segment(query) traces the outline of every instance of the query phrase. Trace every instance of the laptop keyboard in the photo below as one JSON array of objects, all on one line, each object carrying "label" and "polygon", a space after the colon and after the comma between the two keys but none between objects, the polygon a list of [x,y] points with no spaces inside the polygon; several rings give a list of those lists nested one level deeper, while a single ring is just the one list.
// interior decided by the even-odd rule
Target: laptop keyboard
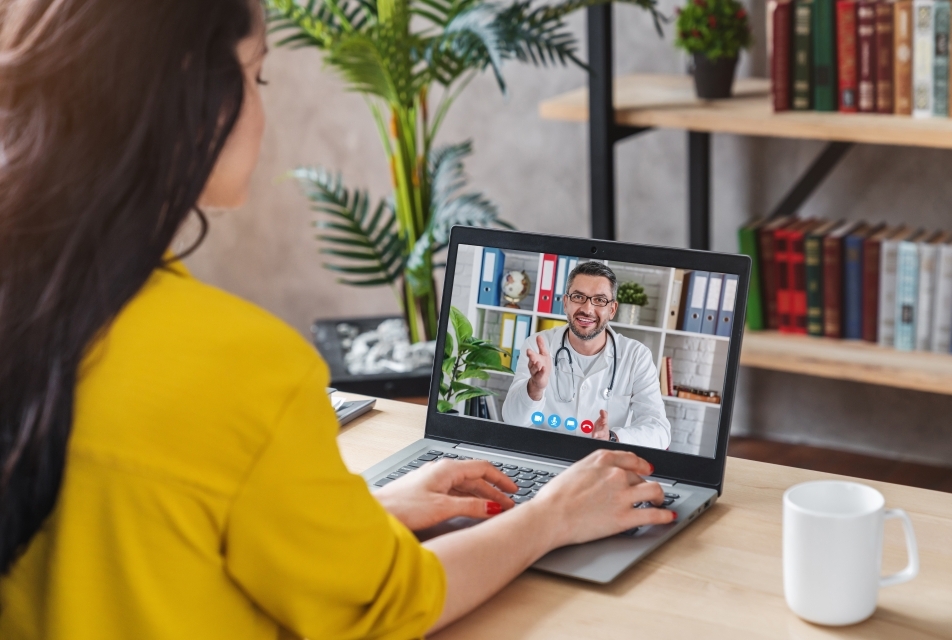
[{"label": "laptop keyboard", "polygon": [[[506,493],[518,505],[531,499],[551,480],[556,477],[558,473],[490,460],[483,458],[477,458],[436,450],[430,450],[387,476],[377,481],[374,486],[382,487],[428,463],[442,458],[446,459],[467,460],[476,459],[485,460],[499,469],[514,481],[518,489],[514,494]],[[677,493],[665,492],[662,507],[668,507],[681,497]],[[649,502],[634,504],[634,508],[651,508],[656,506]],[[639,529],[634,529],[624,533],[634,535]]]}]

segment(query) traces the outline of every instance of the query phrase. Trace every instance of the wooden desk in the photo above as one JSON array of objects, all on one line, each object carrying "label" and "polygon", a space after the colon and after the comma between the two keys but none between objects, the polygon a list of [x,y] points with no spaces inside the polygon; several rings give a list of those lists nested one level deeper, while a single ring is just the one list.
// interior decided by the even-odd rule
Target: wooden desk
[{"label": "wooden desk", "polygon": [[[783,597],[781,551],[781,493],[798,482],[836,476],[731,458],[727,466],[726,489],[720,501],[697,522],[610,585],[598,586],[529,571],[477,610],[437,636],[437,640],[456,638],[486,639],[533,638],[541,639],[686,638],[693,640],[716,638],[880,638],[887,639],[952,638],[952,494],[866,481],[886,495],[887,506],[905,508],[914,523],[922,565],[920,576],[910,583],[881,590],[879,609],[868,622],[842,629],[814,626],[799,619],[787,608]],[[338,439],[345,462],[356,473],[423,436],[425,407],[379,399],[374,411],[345,427]],[[887,525],[884,571],[894,572],[906,564],[905,553],[900,526],[894,521]]]}]

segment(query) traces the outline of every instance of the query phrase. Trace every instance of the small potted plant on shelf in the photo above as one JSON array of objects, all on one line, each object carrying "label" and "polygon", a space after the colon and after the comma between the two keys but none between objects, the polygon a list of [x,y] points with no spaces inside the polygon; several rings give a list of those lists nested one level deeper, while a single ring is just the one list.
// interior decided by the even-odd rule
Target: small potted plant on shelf
[{"label": "small potted plant on shelf", "polygon": [[450,307],[450,326],[453,330],[447,332],[442,365],[442,378],[440,382],[437,410],[442,413],[452,412],[457,404],[469,400],[496,394],[491,391],[463,382],[465,380],[489,380],[488,371],[512,373],[511,369],[502,364],[501,355],[504,351],[494,344],[474,337],[472,325],[463,313],[455,307]]},{"label": "small potted plant on shelf", "polygon": [[701,99],[721,99],[730,97],[737,63],[741,51],[750,47],[752,43],[751,30],[746,9],[736,0],[690,0],[683,8],[677,10],[676,37],[675,45],[693,56],[693,73],[697,95]]},{"label": "small potted plant on shelf", "polygon": [[645,306],[648,302],[648,297],[642,285],[632,282],[621,283],[618,289],[617,295],[618,309],[616,316],[615,321],[624,324],[635,325],[639,324],[641,307]]}]

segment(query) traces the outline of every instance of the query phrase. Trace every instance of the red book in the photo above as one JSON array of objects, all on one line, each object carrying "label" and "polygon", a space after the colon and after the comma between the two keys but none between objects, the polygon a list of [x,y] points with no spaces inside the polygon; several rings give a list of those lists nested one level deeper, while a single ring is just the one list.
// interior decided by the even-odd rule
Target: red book
[{"label": "red book", "polygon": [[863,112],[876,112],[876,75],[877,71],[876,52],[876,18],[874,2],[860,2],[857,6],[857,57],[858,79],[858,111]]},{"label": "red book", "polygon": [[541,268],[539,286],[539,297],[537,303],[537,311],[541,313],[551,313],[554,295],[556,263],[558,257],[553,254],[544,254]]},{"label": "red book", "polygon": [[786,0],[782,2],[772,3],[772,10],[771,23],[772,34],[770,58],[771,72],[771,87],[774,111],[785,111],[791,109],[792,27],[792,10],[793,4],[790,0]]},{"label": "red book", "polygon": [[875,49],[876,69],[876,110],[880,113],[894,113],[894,90],[893,75],[894,27],[893,4],[888,2],[877,2],[875,6],[876,24]]},{"label": "red book", "polygon": [[823,221],[804,221],[802,224],[790,227],[786,232],[787,252],[786,256],[788,273],[787,284],[787,298],[788,316],[786,328],[781,315],[781,331],[798,334],[807,334],[807,315],[808,311],[805,258],[805,244],[804,239],[806,234],[823,223]]},{"label": "red book", "polygon": [[767,328],[773,330],[779,329],[778,296],[780,270],[776,259],[777,247],[775,232],[782,227],[796,222],[796,218],[784,217],[769,222],[757,230],[760,251],[761,273],[763,292],[763,299],[765,303],[765,316]]},{"label": "red book", "polygon": [[793,300],[794,280],[794,270],[791,264],[796,232],[812,222],[807,220],[798,220],[791,225],[778,229],[774,232],[775,242],[775,259],[777,267],[777,309],[779,324],[779,331],[784,332],[794,332]]},{"label": "red book", "polygon": [[837,43],[839,102],[839,111],[844,112],[856,112],[858,86],[856,62],[857,58],[856,25],[856,2],[852,0],[841,0],[836,4],[837,18]]},{"label": "red book", "polygon": [[834,338],[842,338],[843,258],[843,238],[857,227],[857,222],[845,223],[825,236],[823,240],[823,283],[822,287],[823,295],[824,336]]}]

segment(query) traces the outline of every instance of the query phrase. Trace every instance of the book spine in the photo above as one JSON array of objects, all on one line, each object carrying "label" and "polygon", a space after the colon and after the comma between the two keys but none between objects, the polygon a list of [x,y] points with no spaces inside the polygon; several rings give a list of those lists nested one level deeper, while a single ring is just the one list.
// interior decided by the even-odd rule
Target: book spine
[{"label": "book spine", "polygon": [[916,320],[916,350],[929,351],[932,331],[933,308],[936,292],[935,283],[938,246],[934,244],[922,243],[918,246],[919,256],[919,267]]},{"label": "book spine", "polygon": [[865,242],[862,255],[863,264],[862,303],[863,307],[862,318],[862,339],[869,342],[876,343],[878,338],[879,313],[879,284],[881,253],[881,241],[869,239]]},{"label": "book spine", "polygon": [[779,326],[779,317],[777,305],[778,279],[778,267],[776,259],[775,242],[774,234],[769,231],[762,230],[758,233],[761,262],[761,272],[763,287],[764,314],[766,327],[771,330],[777,330]]},{"label": "book spine", "polygon": [[791,284],[789,254],[789,233],[785,230],[781,229],[774,232],[776,251],[775,257],[777,268],[777,311],[780,332],[792,332],[792,320],[790,299],[791,289]]},{"label": "book spine", "polygon": [[844,307],[843,311],[844,317],[844,339],[862,339],[862,278],[863,274],[862,251],[863,240],[861,236],[847,236],[844,242]]},{"label": "book spine", "polygon": [[796,0],[794,10],[794,43],[793,110],[809,110],[813,108],[812,47],[812,18],[813,4],[812,0]]},{"label": "book spine", "polygon": [[877,2],[875,6],[876,24],[875,51],[876,67],[876,112],[890,114],[894,112],[893,95],[894,91],[893,82],[893,41],[894,37],[893,30],[893,4],[886,2]]},{"label": "book spine", "polygon": [[841,238],[829,237],[823,239],[823,314],[824,336],[839,339],[842,335],[842,242]]},{"label": "book spine", "polygon": [[822,286],[823,276],[823,238],[819,236],[808,236],[805,241],[805,262],[807,317],[807,334],[815,336],[824,336],[824,323],[823,312],[824,302]]},{"label": "book spine", "polygon": [[791,107],[791,74],[792,2],[786,1],[776,3],[771,20],[772,39],[771,54],[771,83],[774,111],[788,111]]},{"label": "book spine", "polygon": [[739,230],[739,247],[741,253],[750,257],[751,261],[751,270],[749,284],[746,319],[746,327],[752,330],[762,330],[764,326],[764,311],[762,301],[762,286],[760,274],[760,263],[758,246],[755,230],[748,227],[744,227]]},{"label": "book spine", "polygon": [[950,350],[952,334],[952,245],[945,244],[939,246],[936,271],[936,289],[930,348],[933,352],[942,353],[948,353]]},{"label": "book spine", "polygon": [[894,22],[893,65],[894,113],[901,115],[911,115],[912,110],[912,0],[901,0],[894,5]]},{"label": "book spine", "polygon": [[805,242],[803,232],[791,233],[788,242],[788,258],[790,278],[789,288],[790,322],[790,329],[792,333],[807,335],[807,314],[808,310],[807,299],[807,291],[805,265]]},{"label": "book spine", "polygon": [[915,348],[916,340],[915,332],[916,326],[916,307],[918,300],[918,258],[916,244],[907,242],[900,242],[898,247],[897,268],[897,277],[895,319],[895,349],[911,351]]},{"label": "book spine", "polygon": [[916,0],[913,5],[913,116],[918,117],[931,117],[933,109],[933,78],[934,36],[933,27],[934,5],[932,0]]},{"label": "book spine", "polygon": [[933,115],[944,117],[949,116],[949,43],[950,21],[950,3],[946,0],[936,0],[934,4],[934,51],[933,68],[934,72],[933,85]]},{"label": "book spine", "polygon": [[818,111],[837,111],[837,102],[836,61],[835,32],[835,0],[814,0],[813,11],[813,52],[814,108]]},{"label": "book spine", "polygon": [[852,0],[841,0],[836,4],[837,14],[837,29],[839,108],[841,112],[853,113],[857,111],[857,71],[856,67],[857,55],[856,28],[856,3]]},{"label": "book spine", "polygon": [[875,12],[875,4],[871,2],[860,2],[857,7],[857,43],[858,51],[857,55],[858,75],[858,111],[863,112],[876,112],[876,66],[875,27],[876,23]]},{"label": "book spine", "polygon": [[879,303],[879,309],[878,344],[882,346],[893,347],[895,339],[895,318],[898,248],[898,242],[884,240],[881,245]]}]

